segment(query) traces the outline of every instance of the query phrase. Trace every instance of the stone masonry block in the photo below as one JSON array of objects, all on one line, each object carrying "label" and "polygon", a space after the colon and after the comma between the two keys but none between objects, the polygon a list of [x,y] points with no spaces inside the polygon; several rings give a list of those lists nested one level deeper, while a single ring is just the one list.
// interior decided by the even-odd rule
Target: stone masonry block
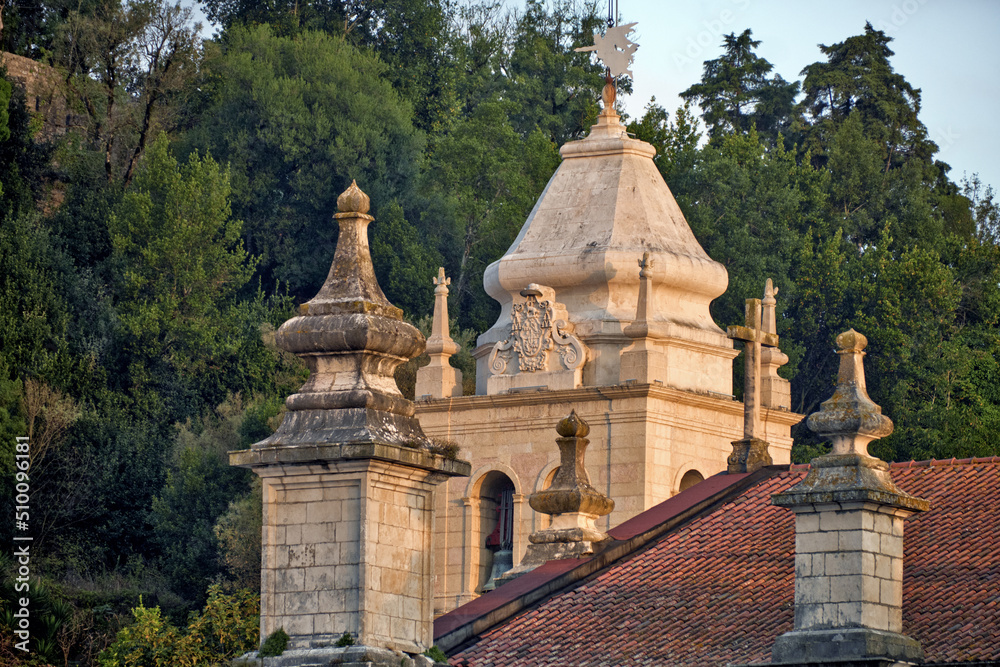
[{"label": "stone masonry block", "polygon": [[796,580],[795,587],[795,604],[814,604],[828,602],[830,601],[830,579],[822,576],[818,577],[814,576]]},{"label": "stone masonry block", "polygon": [[888,556],[880,554],[875,554],[875,568],[874,572],[875,576],[881,579],[888,579],[892,577],[891,564],[892,559]]},{"label": "stone masonry block", "polygon": [[403,597],[402,604],[402,610],[403,618],[412,619],[417,619],[421,618],[421,611],[422,607],[421,602],[417,597]]},{"label": "stone masonry block", "polygon": [[313,622],[314,616],[309,614],[294,615],[279,616],[274,619],[275,627],[281,627],[290,635],[296,636],[311,635],[313,632],[314,624]]},{"label": "stone masonry block", "polygon": [[342,544],[357,544],[360,540],[360,522],[345,520],[336,524],[336,542]]},{"label": "stone masonry block", "polygon": [[901,556],[897,558],[892,558],[890,563],[891,573],[890,578],[897,581],[903,581],[903,560]]},{"label": "stone masonry block", "polygon": [[880,580],[874,577],[867,576],[860,579],[862,592],[861,600],[864,602],[877,603],[881,602],[881,591]]},{"label": "stone masonry block", "polygon": [[314,558],[313,565],[317,567],[328,567],[338,564],[339,552],[338,545],[326,542],[313,545],[314,549]]},{"label": "stone masonry block", "polygon": [[795,577],[798,578],[811,576],[812,571],[812,554],[796,554],[795,559]]},{"label": "stone masonry block", "polygon": [[324,613],[333,613],[347,611],[345,590],[338,590],[326,589],[317,592],[317,600],[318,610]]},{"label": "stone masonry block", "polygon": [[795,629],[801,629],[823,627],[825,623],[824,604],[796,604],[796,622]]},{"label": "stone masonry block", "polygon": [[862,567],[861,572],[866,575],[870,576],[874,574],[875,572],[876,554],[869,552],[862,552],[861,556],[862,560]]},{"label": "stone masonry block", "polygon": [[880,579],[880,600],[882,604],[886,605],[902,607],[902,600],[903,596],[902,589],[902,581],[898,581]]},{"label": "stone masonry block", "polygon": [[340,562],[345,563],[359,563],[359,546],[357,542],[350,542],[348,543],[339,543],[340,553]]},{"label": "stone masonry block", "polygon": [[322,501],[309,503],[307,507],[307,519],[309,524],[328,523],[338,522],[342,520],[341,501]]},{"label": "stone masonry block", "polygon": [[837,620],[837,627],[850,627],[859,625],[861,619],[863,615],[864,603],[860,601],[842,602],[837,604],[838,619]]},{"label": "stone masonry block", "polygon": [[892,524],[891,534],[896,537],[902,538],[904,533],[904,517],[893,516],[891,526]]},{"label": "stone masonry block", "polygon": [[311,503],[323,500],[324,493],[322,488],[317,486],[304,488],[286,487],[286,502],[293,503]]},{"label": "stone masonry block", "polygon": [[902,619],[902,606],[894,606],[888,608],[888,631],[901,633],[903,628]]},{"label": "stone masonry block", "polygon": [[903,539],[900,537],[896,537],[890,534],[883,534],[881,537],[880,552],[886,555],[901,559],[903,556]]},{"label": "stone masonry block", "polygon": [[[811,554],[812,562],[812,576],[823,576],[826,572],[826,553],[819,553]],[[811,557],[807,553],[806,557]]]},{"label": "stone masonry block", "polygon": [[338,590],[343,591],[355,589],[360,585],[359,572],[359,566],[353,565],[339,565],[334,569],[333,576],[333,587]]},{"label": "stone masonry block", "polygon": [[304,584],[304,570],[300,568],[294,569],[290,568],[280,569],[275,572],[275,590],[278,592],[289,592],[302,591]]},{"label": "stone masonry block", "polygon": [[290,525],[282,527],[284,534],[284,538],[278,537],[278,543],[283,543],[287,545],[296,545],[302,543],[302,531],[300,525]]},{"label": "stone masonry block", "polygon": [[874,519],[874,530],[879,533],[892,535],[892,519],[894,518],[887,514],[881,513],[876,513]]},{"label": "stone masonry block", "polygon": [[879,533],[876,532],[862,531],[862,543],[861,548],[868,552],[882,552],[881,537]]},{"label": "stone masonry block", "polygon": [[861,526],[863,530],[874,530],[874,519],[875,513],[871,511],[864,511],[859,513],[861,518]]},{"label": "stone masonry block", "polygon": [[288,551],[288,567],[297,568],[310,567],[314,565],[314,559],[315,549],[313,544],[304,544],[287,547]]},{"label": "stone masonry block", "polygon": [[307,518],[306,514],[307,508],[306,504],[302,503],[281,503],[276,508],[276,523],[286,525],[305,524]]},{"label": "stone masonry block", "polygon": [[317,611],[318,593],[314,591],[298,591],[285,594],[285,613],[291,615],[305,615]]},{"label": "stone masonry block", "polygon": [[[849,530],[839,531],[838,551],[846,551],[861,551],[863,547],[863,539],[866,532],[859,529],[857,530]],[[878,539],[876,535],[876,540]]]},{"label": "stone masonry block", "polygon": [[[869,603],[865,603],[862,608],[862,612],[860,618],[860,625],[877,630],[889,630],[889,623],[888,608],[881,604]],[[854,625],[858,625],[857,620]]]},{"label": "stone masonry block", "polygon": [[828,576],[847,575],[861,575],[863,570],[862,560],[863,553],[858,551],[845,552],[829,553],[825,555],[825,572]]},{"label": "stone masonry block", "polygon": [[820,529],[824,531],[839,530],[858,530],[862,528],[861,513],[857,512],[851,512],[839,511],[837,512],[825,512],[820,514]]},{"label": "stone masonry block", "polygon": [[304,582],[306,590],[316,591],[327,590],[334,587],[334,574],[335,568],[327,567],[309,567],[305,569]]},{"label": "stone masonry block", "polygon": [[862,601],[862,578],[858,576],[833,576],[829,577],[830,595],[829,600],[833,603]]},{"label": "stone masonry block", "polygon": [[806,553],[829,552],[834,551],[838,549],[838,532],[819,532],[802,535],[796,534],[796,553]]},{"label": "stone masonry block", "polygon": [[795,526],[796,534],[803,533],[812,533],[820,530],[820,515],[817,513],[801,513],[796,515],[795,520]]}]

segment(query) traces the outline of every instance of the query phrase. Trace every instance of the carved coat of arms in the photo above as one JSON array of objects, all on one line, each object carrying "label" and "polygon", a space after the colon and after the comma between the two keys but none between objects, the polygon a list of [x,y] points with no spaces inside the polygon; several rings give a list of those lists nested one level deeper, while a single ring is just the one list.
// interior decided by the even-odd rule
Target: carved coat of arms
[{"label": "carved coat of arms", "polygon": [[582,366],[586,359],[584,347],[577,337],[571,333],[571,325],[564,319],[557,319],[553,300],[539,300],[545,288],[532,283],[520,293],[525,301],[513,305],[511,317],[511,331],[509,337],[495,345],[489,361],[490,370],[496,375],[508,373],[507,368],[512,356],[516,353],[519,372],[533,372],[553,370],[549,368],[549,356],[550,350],[558,354],[564,368],[574,370]]}]

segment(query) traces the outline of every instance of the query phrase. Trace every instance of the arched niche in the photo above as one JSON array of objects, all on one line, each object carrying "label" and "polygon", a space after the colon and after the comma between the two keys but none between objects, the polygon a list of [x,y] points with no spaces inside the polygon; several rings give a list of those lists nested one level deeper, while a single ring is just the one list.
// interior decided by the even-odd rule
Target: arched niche
[{"label": "arched niche", "polygon": [[682,474],[677,484],[677,492],[680,493],[688,489],[701,482],[706,478],[697,470],[692,468]]}]

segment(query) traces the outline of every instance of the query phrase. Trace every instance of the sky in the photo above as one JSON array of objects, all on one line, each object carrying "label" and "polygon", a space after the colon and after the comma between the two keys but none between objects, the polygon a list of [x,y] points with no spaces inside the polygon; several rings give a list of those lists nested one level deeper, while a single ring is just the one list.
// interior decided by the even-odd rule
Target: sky
[{"label": "sky", "polygon": [[759,0],[713,0],[701,2],[654,0],[618,0],[621,23],[639,22],[631,36],[639,45],[633,67],[635,91],[624,99],[627,112],[634,117],[641,116],[651,96],[671,113],[682,103],[679,93],[700,80],[704,61],[720,56],[723,35],[751,28],[754,39],[762,41],[755,52],[773,64],[774,71],[787,80],[802,80],[801,69],[812,63],[826,60],[817,45],[829,45],[863,33],[866,20],[893,37],[891,66],[913,86],[922,90],[920,118],[939,147],[936,158],[949,164],[954,182],[978,172],[980,179],[1000,191],[1000,134],[997,130],[1000,105],[1000,0],[843,0],[818,2]]}]

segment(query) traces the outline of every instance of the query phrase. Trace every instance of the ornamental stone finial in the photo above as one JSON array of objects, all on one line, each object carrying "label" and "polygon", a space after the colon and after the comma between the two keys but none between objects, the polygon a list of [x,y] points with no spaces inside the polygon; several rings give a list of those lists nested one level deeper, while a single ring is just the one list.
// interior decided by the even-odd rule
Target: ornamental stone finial
[{"label": "ornamental stone finial", "polygon": [[863,361],[867,339],[861,334],[851,329],[837,336],[836,340],[840,362],[837,387],[832,397],[821,404],[821,410],[808,417],[807,426],[819,435],[829,437],[833,443],[832,455],[854,454],[868,456],[867,445],[873,440],[891,435],[894,423],[881,413],[881,408],[871,400],[867,393]]},{"label": "ornamental stone finial", "polygon": [[370,198],[357,185],[354,179],[351,184],[338,198],[337,203],[339,212],[344,213],[358,213],[367,214],[370,208]]},{"label": "ornamental stone finial", "polygon": [[430,363],[417,369],[415,395],[417,399],[462,396],[463,391],[461,371],[451,366],[448,359],[460,350],[460,346],[451,338],[447,304],[448,288],[452,280],[446,276],[444,267],[439,267],[438,275],[432,281],[434,285],[435,302],[432,325],[432,334],[427,340],[426,351],[430,358]]},{"label": "ornamental stone finial", "polygon": [[529,504],[535,511],[552,516],[552,524],[547,528],[530,534],[528,549],[520,564],[498,579],[498,584],[512,580],[551,560],[575,558],[594,553],[595,544],[608,540],[608,536],[595,527],[596,518],[612,513],[615,502],[592,486],[584,462],[590,428],[588,423],[573,411],[559,422],[556,429],[560,437],[556,439],[560,452],[560,465],[550,487],[531,494]]}]

